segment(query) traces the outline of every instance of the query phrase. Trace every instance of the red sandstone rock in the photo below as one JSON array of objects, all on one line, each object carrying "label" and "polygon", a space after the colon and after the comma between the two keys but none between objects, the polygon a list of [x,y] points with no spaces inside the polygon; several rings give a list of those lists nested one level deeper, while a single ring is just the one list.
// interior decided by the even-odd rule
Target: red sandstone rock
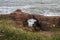
[{"label": "red sandstone rock", "polygon": [[40,15],[31,14],[25,13],[20,10],[18,10],[14,11],[14,12],[10,14],[10,18],[15,21],[15,22],[23,27],[28,27],[27,22],[27,20],[33,17],[34,16],[39,22],[40,24],[41,22],[41,25],[44,30],[48,30],[50,27],[51,26],[54,24],[55,26],[59,26],[57,25],[60,24],[59,20],[60,22],[60,17],[55,16],[57,17],[51,16],[51,17]]}]

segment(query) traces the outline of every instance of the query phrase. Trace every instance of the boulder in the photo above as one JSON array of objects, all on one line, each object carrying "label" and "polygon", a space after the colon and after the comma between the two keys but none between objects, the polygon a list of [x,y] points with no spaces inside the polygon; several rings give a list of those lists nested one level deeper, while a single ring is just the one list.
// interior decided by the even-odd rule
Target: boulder
[{"label": "boulder", "polygon": [[[22,10],[17,9],[17,10],[13,12],[10,14],[10,18],[16,22],[16,24],[22,25],[21,26],[22,27],[28,27],[28,29],[29,29],[28,25],[27,20],[33,18],[37,20],[39,22],[36,22],[35,25],[37,26],[31,27],[34,29],[38,28],[36,29],[39,30],[37,29],[42,30],[48,30],[52,27],[53,27],[54,24],[56,27],[59,25],[60,21],[59,22],[60,18],[60,17],[56,16],[46,16],[33,14],[26,13],[21,11]],[[39,27],[38,24],[40,25]],[[37,23],[38,23],[37,25],[36,23]],[[34,27],[35,27],[36,28],[34,28]],[[41,29],[39,29],[39,28],[40,28]],[[19,26],[19,27],[20,27],[20,26]],[[30,29],[31,29],[31,28],[30,28]]]}]

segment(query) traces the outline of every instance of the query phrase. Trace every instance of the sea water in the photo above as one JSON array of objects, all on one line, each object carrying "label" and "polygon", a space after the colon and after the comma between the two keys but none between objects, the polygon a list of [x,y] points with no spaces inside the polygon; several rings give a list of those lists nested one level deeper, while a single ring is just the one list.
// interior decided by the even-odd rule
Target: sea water
[{"label": "sea water", "polygon": [[0,0],[0,14],[8,14],[16,10],[16,9],[20,9],[24,12],[30,13],[31,14],[35,14],[47,16],[60,16],[60,0]]}]

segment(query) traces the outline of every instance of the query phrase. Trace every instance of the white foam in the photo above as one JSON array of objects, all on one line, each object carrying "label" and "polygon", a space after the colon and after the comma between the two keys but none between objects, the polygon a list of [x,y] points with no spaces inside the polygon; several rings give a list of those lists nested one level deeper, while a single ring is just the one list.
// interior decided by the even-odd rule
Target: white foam
[{"label": "white foam", "polygon": [[36,22],[36,20],[34,19],[30,19],[26,22],[28,22],[28,26],[31,27],[33,26],[34,22]]},{"label": "white foam", "polygon": [[48,11],[46,10],[44,14],[44,16],[60,16],[60,12],[51,12],[49,9]]}]

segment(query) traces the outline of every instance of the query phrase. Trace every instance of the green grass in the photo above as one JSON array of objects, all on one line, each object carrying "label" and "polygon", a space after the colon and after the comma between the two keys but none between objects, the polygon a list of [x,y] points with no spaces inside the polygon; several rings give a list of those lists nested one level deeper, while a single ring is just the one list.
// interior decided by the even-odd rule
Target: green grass
[{"label": "green grass", "polygon": [[9,21],[6,17],[6,19],[2,18],[0,21],[0,33],[1,33],[5,36],[1,37],[0,36],[0,40],[60,40],[60,34],[55,34],[50,36],[44,35],[46,34],[42,35],[44,34],[40,34],[33,32],[28,32],[19,28],[14,27],[17,25],[15,23],[10,20]]},{"label": "green grass", "polygon": [[60,40],[60,34],[54,34],[53,36],[52,34],[51,40]]}]

